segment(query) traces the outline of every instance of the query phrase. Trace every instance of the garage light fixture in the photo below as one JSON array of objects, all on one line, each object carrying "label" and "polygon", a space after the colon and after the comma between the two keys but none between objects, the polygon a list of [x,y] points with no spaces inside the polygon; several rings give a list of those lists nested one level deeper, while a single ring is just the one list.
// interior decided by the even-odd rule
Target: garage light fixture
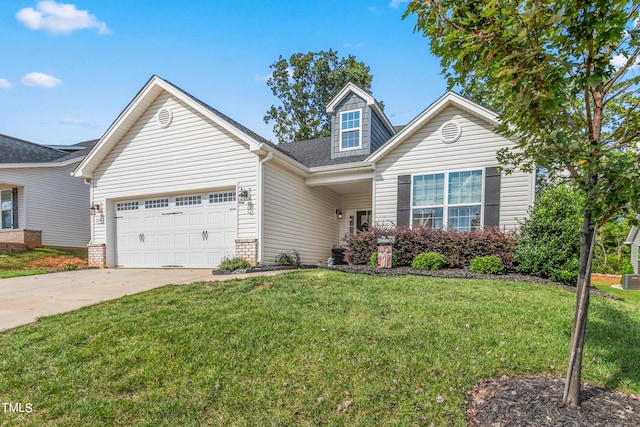
[{"label": "garage light fixture", "polygon": [[94,215],[101,212],[101,204],[99,203],[95,203],[90,206],[90,214],[93,215]]},{"label": "garage light fixture", "polygon": [[249,189],[245,189],[241,188],[238,194],[238,199],[240,203],[243,203],[250,199],[250,193]]}]

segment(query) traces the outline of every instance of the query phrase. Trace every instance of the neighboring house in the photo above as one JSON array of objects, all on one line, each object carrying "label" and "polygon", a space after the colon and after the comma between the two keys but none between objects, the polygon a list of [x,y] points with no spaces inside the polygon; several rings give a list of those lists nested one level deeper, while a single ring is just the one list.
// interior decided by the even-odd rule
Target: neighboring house
[{"label": "neighboring house", "polygon": [[241,256],[253,263],[273,263],[277,255],[297,249],[304,264],[325,264],[333,249],[344,243],[347,235],[372,225],[426,226],[452,226],[462,231],[490,225],[513,230],[533,202],[535,176],[523,173],[500,175],[495,152],[514,143],[496,134],[497,115],[456,94],[447,93],[400,130],[391,125],[372,95],[350,83],[326,107],[332,118],[333,131],[331,137],[275,145],[163,79],[153,75],[73,173],[91,184],[91,204],[96,207],[91,233],[90,263],[97,266],[210,268],[217,266],[223,257]]},{"label": "neighboring house", "polygon": [[73,170],[92,146],[91,140],[77,145],[84,148],[71,153],[54,149],[4,135],[0,135],[0,197],[1,201],[0,244],[23,244],[28,247],[45,246],[85,248],[90,239],[89,210],[89,186],[82,181],[70,175]]},{"label": "neighboring house", "polygon": [[[640,238],[639,226],[632,226],[628,236],[625,243],[631,245],[631,263],[633,267],[635,274],[640,274],[640,260],[639,256]],[[638,216],[638,220],[640,220],[640,216]]]}]

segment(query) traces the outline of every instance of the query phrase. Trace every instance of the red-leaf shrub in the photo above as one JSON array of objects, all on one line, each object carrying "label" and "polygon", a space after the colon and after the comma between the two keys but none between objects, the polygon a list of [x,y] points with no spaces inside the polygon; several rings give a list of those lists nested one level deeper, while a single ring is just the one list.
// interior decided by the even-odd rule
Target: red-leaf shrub
[{"label": "red-leaf shrub", "polygon": [[498,228],[489,228],[464,232],[430,228],[402,228],[388,229],[370,228],[370,231],[352,235],[348,240],[344,258],[351,264],[367,264],[372,253],[377,251],[377,238],[381,236],[389,236],[394,239],[393,253],[397,256],[397,266],[410,266],[413,260],[418,254],[426,252],[437,252],[443,254],[446,259],[447,266],[453,268],[461,268],[469,264],[472,259],[481,256],[498,256],[507,270],[514,270],[516,265],[513,255],[516,245],[515,237],[510,233],[501,232]]}]

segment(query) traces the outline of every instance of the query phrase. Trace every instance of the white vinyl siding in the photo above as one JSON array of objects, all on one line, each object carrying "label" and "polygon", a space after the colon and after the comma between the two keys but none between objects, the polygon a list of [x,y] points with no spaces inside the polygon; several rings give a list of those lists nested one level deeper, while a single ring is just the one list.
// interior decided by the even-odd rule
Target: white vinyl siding
[{"label": "white vinyl siding", "polygon": [[[113,263],[113,246],[110,241],[115,237],[113,233],[114,199],[141,198],[149,199],[166,196],[204,193],[222,188],[248,188],[254,195],[256,191],[257,156],[248,150],[248,146],[213,122],[166,92],[162,92],[125,134],[94,172],[93,201],[106,204],[108,210],[104,224],[95,224],[93,243],[107,243],[107,263]],[[238,204],[238,221],[237,239],[257,239],[257,216],[253,203]],[[165,107],[173,112],[172,124],[164,129],[157,123],[157,113]]]},{"label": "white vinyl siding", "polygon": [[631,248],[631,262],[634,269],[635,274],[640,274],[640,261],[639,257],[640,239],[640,230],[636,235],[635,239],[632,243]]},{"label": "white vinyl siding", "polygon": [[[512,142],[496,134],[490,124],[466,111],[458,108],[448,107],[400,144],[391,152],[378,161],[376,166],[375,183],[376,198],[374,210],[374,220],[375,224],[386,223],[397,223],[397,177],[401,175],[412,175],[444,173],[455,171],[481,169],[499,166],[496,156],[497,151],[506,146],[513,146]],[[527,173],[516,172],[511,175],[502,174],[501,181],[500,204],[500,227],[509,230],[518,227],[517,220],[526,217],[534,189],[532,175]],[[440,139],[439,128],[449,120],[455,120],[461,125],[462,131],[461,137],[454,143],[443,143]]]},{"label": "white vinyl siding", "polygon": [[76,247],[81,248],[86,246],[90,239],[89,231],[90,227],[89,208],[89,186],[84,183],[82,179],[70,176],[77,163],[64,166],[52,167],[5,169],[0,170],[0,187],[6,189],[18,186],[18,229],[42,230],[42,246]]},{"label": "white vinyl siding", "polygon": [[336,217],[335,210],[338,206],[338,195],[331,190],[321,187],[307,187],[303,178],[283,168],[273,161],[265,164],[264,173],[264,234],[263,263],[268,264],[274,263],[276,256],[284,252],[298,251],[304,264],[318,265],[318,263],[326,265],[327,258],[331,255],[332,246],[337,244],[339,221]]}]

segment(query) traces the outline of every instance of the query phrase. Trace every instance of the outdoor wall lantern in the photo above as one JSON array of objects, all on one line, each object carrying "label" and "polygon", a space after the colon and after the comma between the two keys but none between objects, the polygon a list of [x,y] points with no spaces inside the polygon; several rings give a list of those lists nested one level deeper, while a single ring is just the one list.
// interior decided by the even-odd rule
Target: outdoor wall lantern
[{"label": "outdoor wall lantern", "polygon": [[99,203],[95,203],[90,206],[90,214],[93,215],[94,215],[101,212],[101,204]]},{"label": "outdoor wall lantern", "polygon": [[339,207],[335,212],[338,219],[342,219],[343,218],[343,214],[341,209]]},{"label": "outdoor wall lantern", "polygon": [[240,203],[243,203],[250,199],[250,194],[249,189],[245,189],[241,188],[238,194],[238,199]]}]

